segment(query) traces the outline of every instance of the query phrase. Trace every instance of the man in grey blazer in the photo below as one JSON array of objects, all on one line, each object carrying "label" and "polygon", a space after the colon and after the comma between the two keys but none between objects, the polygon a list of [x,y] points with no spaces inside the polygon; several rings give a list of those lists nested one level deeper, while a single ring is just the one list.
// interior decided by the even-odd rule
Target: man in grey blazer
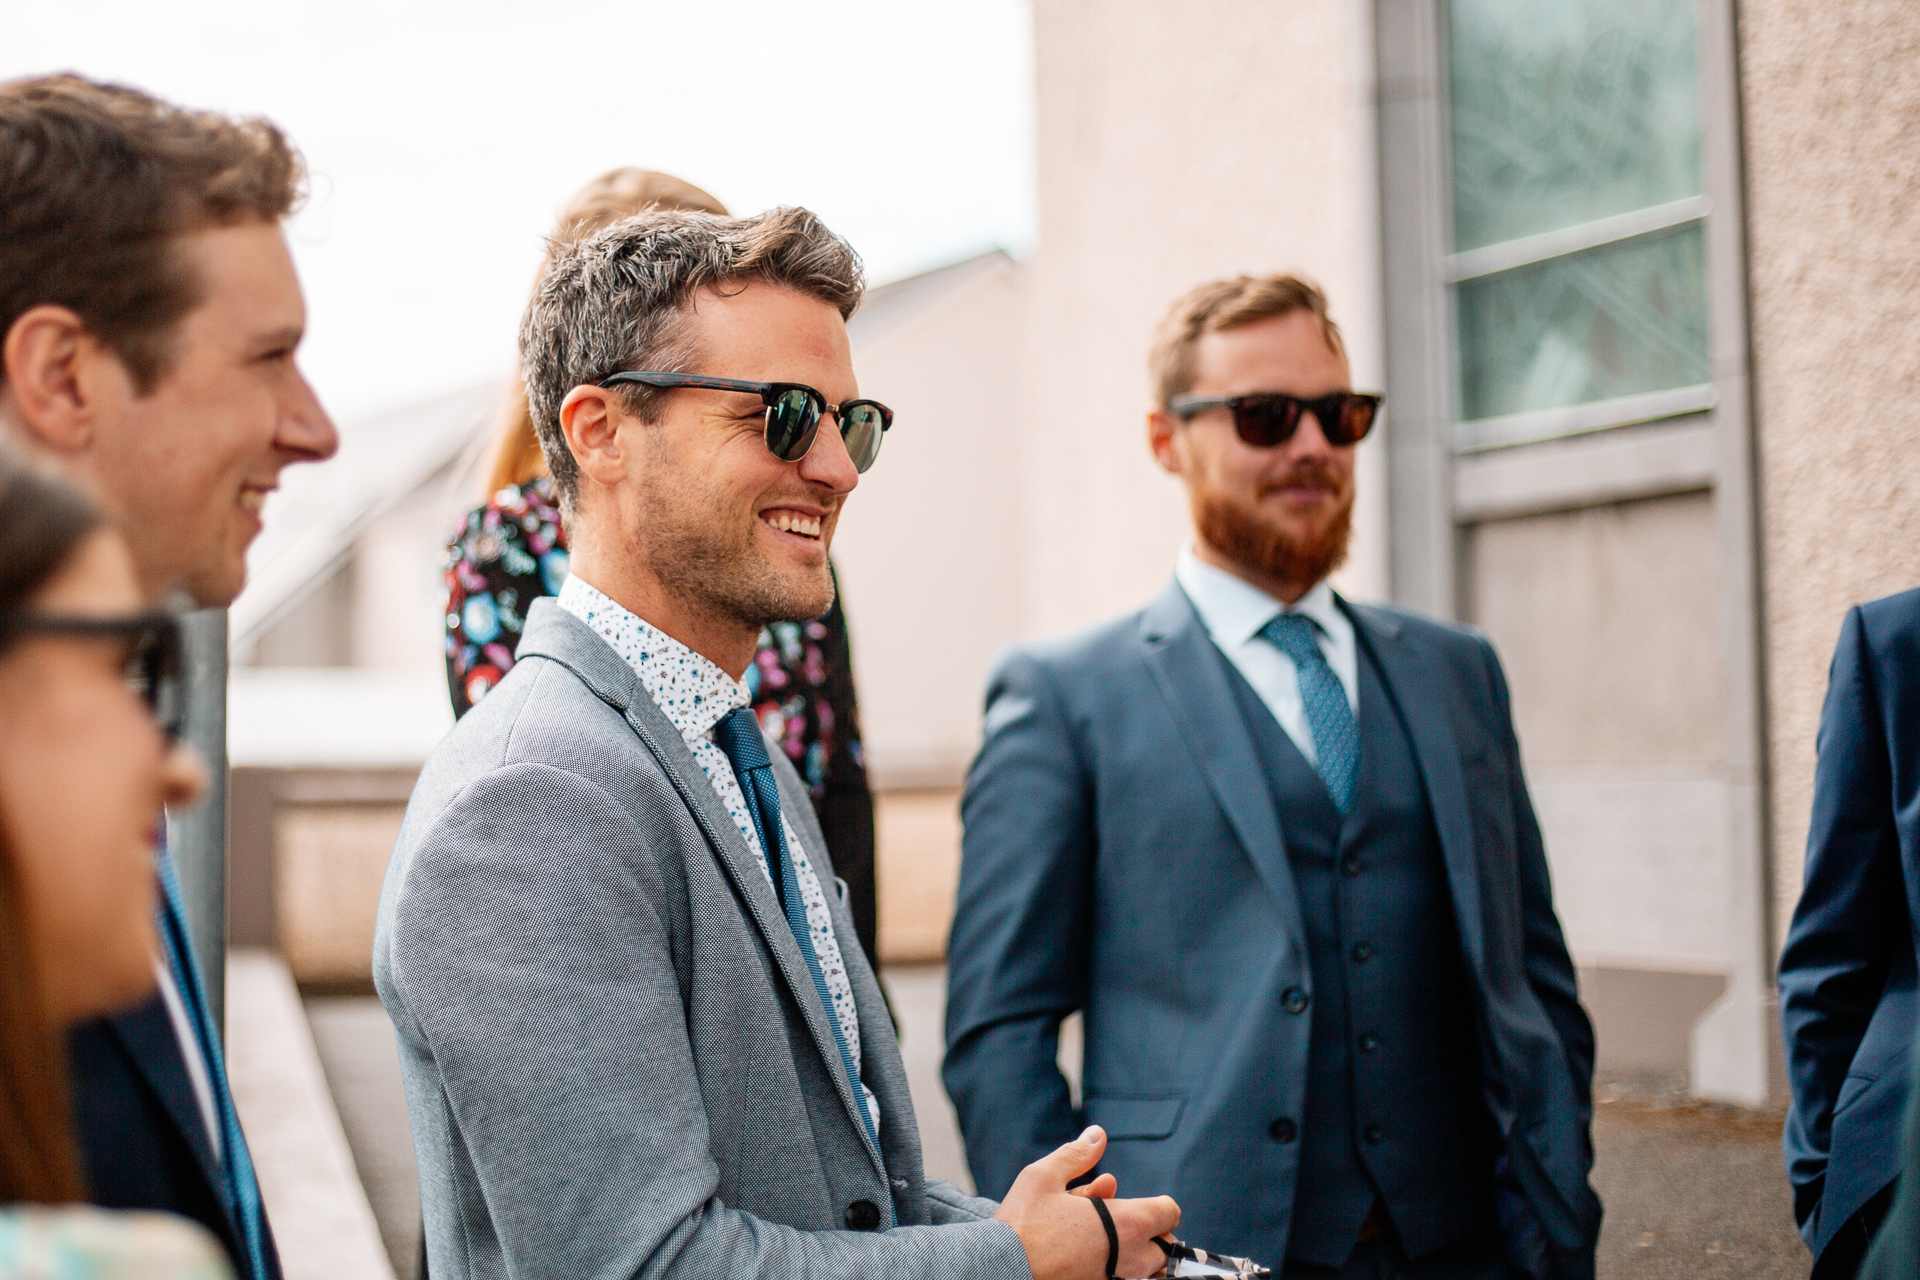
[{"label": "man in grey blazer", "polygon": [[[1143,611],[1081,635],[1011,650],[989,680],[983,746],[967,782],[961,898],[951,937],[946,1076],[982,1191],[1006,1189],[1020,1166],[1087,1122],[1103,1125],[1111,1141],[1101,1166],[1130,1188],[1174,1194],[1195,1243],[1257,1257],[1296,1277],[1591,1277],[1600,1210],[1588,1180],[1592,1036],[1555,912],[1497,658],[1480,634],[1402,611],[1347,603],[1325,581],[1344,555],[1354,494],[1354,448],[1378,416],[1378,397],[1353,394],[1341,341],[1317,287],[1275,275],[1208,283],[1175,304],[1155,347],[1150,443],[1158,462],[1186,484],[1196,530],[1168,589]],[[1055,1058],[1059,1023],[1075,1010],[1084,1015],[1084,1097],[1076,1107]]]},{"label": "man in grey blazer", "polygon": [[1150,1238],[1178,1223],[1171,1200],[1117,1201],[1111,1177],[1068,1191],[1099,1159],[1105,1136],[1092,1128],[1031,1164],[999,1205],[924,1179],[915,1117],[889,1015],[860,949],[805,793],[780,750],[768,750],[740,679],[766,623],[818,616],[832,599],[826,551],[842,504],[876,454],[891,413],[857,395],[844,324],[863,292],[857,256],[809,213],[788,208],[737,221],[681,212],[643,214],[557,252],[521,331],[529,400],[569,526],[574,574],[557,598],[532,605],[514,669],[435,751],[413,795],[383,890],[374,956],[376,984],[397,1029],[420,1173],[431,1274],[453,1277],[1084,1277],[1150,1274],[1165,1260]]}]

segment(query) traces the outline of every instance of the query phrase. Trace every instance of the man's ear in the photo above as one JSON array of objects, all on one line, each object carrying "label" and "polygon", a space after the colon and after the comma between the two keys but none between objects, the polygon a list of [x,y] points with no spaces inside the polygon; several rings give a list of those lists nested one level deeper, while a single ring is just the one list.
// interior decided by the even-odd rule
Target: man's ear
[{"label": "man's ear", "polygon": [[1147,432],[1150,449],[1161,468],[1172,475],[1182,475],[1184,471],[1184,460],[1176,439],[1180,421],[1163,408],[1155,408],[1149,412],[1147,419]]},{"label": "man's ear", "polygon": [[627,461],[618,428],[628,416],[625,405],[614,391],[591,385],[581,385],[572,389],[562,402],[559,412],[562,435],[582,474],[601,486],[612,487],[626,477]]},{"label": "man's ear", "polygon": [[[65,454],[79,454],[93,442],[104,398],[116,391],[130,396],[131,383],[117,357],[94,338],[77,315],[66,307],[44,304],[28,309],[9,327],[0,346],[0,372],[4,372],[4,389],[32,443]],[[107,381],[127,384],[109,388]]]}]

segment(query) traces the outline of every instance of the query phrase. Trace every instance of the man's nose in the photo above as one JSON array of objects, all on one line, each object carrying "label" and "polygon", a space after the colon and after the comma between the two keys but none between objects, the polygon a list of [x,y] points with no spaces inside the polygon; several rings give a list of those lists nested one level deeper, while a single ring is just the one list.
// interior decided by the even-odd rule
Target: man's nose
[{"label": "man's nose", "polygon": [[1317,414],[1313,409],[1303,409],[1293,437],[1288,442],[1288,454],[1295,459],[1310,456],[1323,457],[1330,456],[1333,450]]},{"label": "man's nose", "polygon": [[823,414],[816,437],[809,451],[799,462],[800,476],[811,482],[829,487],[836,494],[852,492],[859,480],[859,473],[846,446],[837,414]]},{"label": "man's nose", "polygon": [[299,461],[319,462],[332,457],[339,447],[339,435],[337,429],[304,375],[295,372],[296,386],[281,413],[275,440],[276,445]]}]

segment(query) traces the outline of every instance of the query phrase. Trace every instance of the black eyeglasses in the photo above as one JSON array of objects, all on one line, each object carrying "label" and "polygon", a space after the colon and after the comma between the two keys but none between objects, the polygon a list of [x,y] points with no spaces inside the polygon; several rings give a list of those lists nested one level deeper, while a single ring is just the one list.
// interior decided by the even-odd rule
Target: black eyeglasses
[{"label": "black eyeglasses", "polygon": [[1305,399],[1281,393],[1258,393],[1229,397],[1182,395],[1173,397],[1167,405],[1170,412],[1185,421],[1203,412],[1222,407],[1231,410],[1236,433],[1243,442],[1259,448],[1276,447],[1292,438],[1304,413],[1312,412],[1330,446],[1349,447],[1364,438],[1375,424],[1384,398],[1380,394],[1339,392],[1315,399]]},{"label": "black eyeglasses", "polygon": [[806,455],[814,442],[822,416],[830,412],[837,418],[845,445],[859,473],[872,467],[893,417],[893,411],[873,400],[851,400],[839,405],[829,404],[821,392],[803,384],[783,382],[756,382],[688,374],[645,371],[625,371],[612,374],[598,383],[602,388],[627,382],[665,389],[678,388],[710,389],[758,394],[766,407],[766,447],[779,459],[793,463]]},{"label": "black eyeglasses", "polygon": [[89,618],[25,613],[0,621],[0,650],[24,635],[59,635],[119,641],[127,647],[123,671],[127,686],[143,700],[168,741],[176,741],[184,729],[186,714],[183,637],[178,617],[172,613],[158,610],[117,618]]}]

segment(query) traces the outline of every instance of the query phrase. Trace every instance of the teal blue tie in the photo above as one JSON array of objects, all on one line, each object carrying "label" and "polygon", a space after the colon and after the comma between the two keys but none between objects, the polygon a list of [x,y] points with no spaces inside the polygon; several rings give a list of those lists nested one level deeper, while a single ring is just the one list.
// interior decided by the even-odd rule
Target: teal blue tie
[{"label": "teal blue tie", "polygon": [[1355,717],[1343,685],[1330,666],[1318,642],[1317,624],[1304,614],[1282,613],[1270,620],[1258,634],[1294,661],[1298,684],[1318,760],[1318,772],[1342,814],[1348,807],[1357,771],[1360,745]]},{"label": "teal blue tie", "polygon": [[864,1087],[836,1015],[811,934],[794,866],[786,842],[776,781],[757,719],[751,709],[739,708],[726,715],[714,728],[714,740],[731,762],[746,799],[749,813],[767,859],[768,870],[788,924],[809,971],[846,1072],[863,1125],[878,1149],[878,1137],[865,1101]]},{"label": "teal blue tie", "polygon": [[215,1034],[209,1006],[189,939],[179,885],[168,852],[162,848],[158,857],[161,887],[160,931],[169,967],[209,1075],[209,1085],[221,1131],[222,1163],[229,1184],[228,1190],[246,1257],[246,1268],[241,1280],[269,1280],[262,1199],[246,1141],[237,1117],[226,1077],[220,1041]]}]

